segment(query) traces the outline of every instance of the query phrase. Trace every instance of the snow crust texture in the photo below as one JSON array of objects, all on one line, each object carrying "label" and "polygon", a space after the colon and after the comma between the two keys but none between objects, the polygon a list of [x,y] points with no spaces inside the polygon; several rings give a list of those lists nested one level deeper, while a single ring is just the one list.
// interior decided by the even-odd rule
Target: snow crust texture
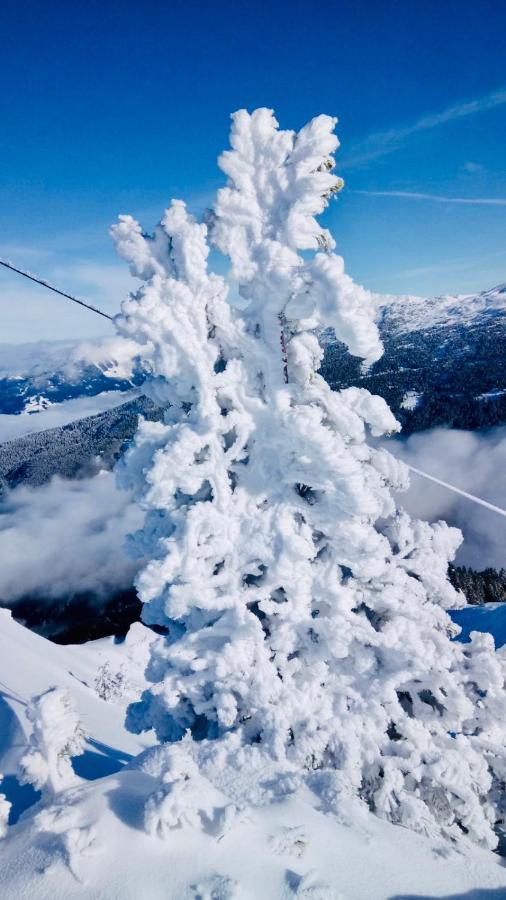
[{"label": "snow crust texture", "polygon": [[[150,373],[145,392],[166,410],[162,422],[142,422],[118,476],[146,511],[143,528],[129,540],[132,553],[150,560],[136,579],[146,621],[166,632],[154,643],[147,676],[152,685],[129,710],[128,727],[137,732],[153,728],[160,742],[178,741],[187,733],[223,757],[223,765],[240,765],[243,748],[257,744],[265,758],[276,761],[280,790],[285,777],[325,777],[329,796],[355,796],[379,816],[428,833],[443,830],[457,840],[466,835],[489,847],[495,846],[494,825],[501,815],[498,798],[506,775],[504,667],[491,638],[476,633],[468,645],[451,642],[456,630],[445,610],[465,603],[447,581],[447,566],[462,538],[457,530],[414,520],[397,508],[392,492],[407,486],[407,469],[385,450],[371,447],[366,439],[399,429],[384,400],[356,387],[333,393],[317,372],[322,354],[314,329],[332,325],[339,340],[368,365],[382,354],[371,295],[351,281],[328,233],[316,219],[342,184],[334,173],[335,119],[319,115],[298,133],[280,130],[270,109],[232,116],[231,147],[219,160],[228,179],[205,223],[196,223],[182,202],[173,200],[152,237],[126,215],[111,229],[119,252],[143,284],[124,304],[117,321],[123,377],[139,358]],[[161,831],[178,817],[180,789],[171,777],[150,805],[149,830]],[[207,258],[211,244],[227,255],[246,309],[238,311],[227,301],[228,281],[208,271]]]}]

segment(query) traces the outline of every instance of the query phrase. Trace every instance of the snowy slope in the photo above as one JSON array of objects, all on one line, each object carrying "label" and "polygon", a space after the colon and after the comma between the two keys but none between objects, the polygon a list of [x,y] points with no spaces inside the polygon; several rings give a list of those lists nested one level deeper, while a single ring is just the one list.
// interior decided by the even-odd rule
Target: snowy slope
[{"label": "snowy slope", "polygon": [[[144,684],[143,671],[147,661],[149,644],[154,634],[138,622],[132,627],[130,637],[123,644],[115,644],[112,639],[105,639],[78,646],[59,646],[35,634],[12,619],[9,610],[0,609],[0,668],[1,696],[0,771],[4,774],[15,774],[17,761],[30,727],[24,712],[25,705],[33,695],[39,694],[52,686],[67,687],[75,698],[89,738],[89,767],[91,774],[107,766],[107,760],[125,760],[153,742],[148,738],[140,738],[125,731],[123,725],[125,710],[133,695]],[[95,680],[100,667],[107,662],[114,671],[127,662],[133,692],[112,704],[100,699],[95,689]]]},{"label": "snowy slope", "polygon": [[[32,897],[36,900],[67,900],[71,898],[173,900],[204,898],[211,900],[283,900],[294,897],[312,900],[399,900],[410,897],[437,897],[467,894],[477,899],[506,896],[506,871],[497,855],[463,844],[458,852],[439,838],[430,839],[379,820],[357,804],[334,806],[331,792],[315,777],[313,790],[303,788],[276,798],[265,763],[260,771],[253,749],[249,763],[241,771],[212,769],[201,759],[198,802],[203,812],[196,827],[186,824],[171,831],[166,841],[145,832],[143,822],[145,801],[157,789],[156,758],[131,758],[152,742],[149,735],[141,739],[126,732],[123,723],[127,697],[99,700],[93,687],[97,672],[106,660],[113,671],[126,664],[134,690],[140,687],[151,632],[136,624],[123,646],[103,640],[80,647],[57,647],[16,624],[4,610],[0,615],[0,680],[2,684],[0,766],[7,775],[2,789],[14,802],[17,813],[29,806],[2,843],[2,898]],[[50,805],[36,804],[37,794],[16,784],[17,763],[30,729],[23,710],[32,695],[54,685],[70,688],[88,736],[85,754],[73,762],[83,781]]]},{"label": "snowy slope", "polygon": [[[154,778],[140,771],[124,771],[76,791],[68,797],[50,831],[36,835],[33,820],[21,823],[3,851],[2,879],[4,900],[30,896],[39,900],[67,900],[84,897],[105,900],[253,900],[290,900],[396,900],[427,897],[468,896],[474,900],[505,896],[506,872],[491,854],[477,851],[458,853],[404,830],[364,815],[351,814],[346,822],[319,809],[314,797],[298,796],[270,806],[253,809],[223,837],[212,824],[198,829],[187,826],[173,830],[168,841],[147,835],[142,829],[142,807],[154,786]],[[82,850],[67,853],[58,831],[64,817],[81,836]],[[216,795],[216,809],[221,810],[229,798],[208,786],[209,795]]]}]

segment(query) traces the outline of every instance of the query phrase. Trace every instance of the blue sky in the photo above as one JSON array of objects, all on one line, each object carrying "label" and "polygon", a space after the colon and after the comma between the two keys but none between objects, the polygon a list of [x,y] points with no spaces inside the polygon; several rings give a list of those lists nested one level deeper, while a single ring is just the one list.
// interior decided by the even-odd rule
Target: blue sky
[{"label": "blue sky", "polygon": [[[403,0],[329,0],[324,4],[280,0],[276,3],[180,0],[37,2],[3,0],[1,33],[0,254],[113,312],[131,283],[127,271],[115,257],[106,229],[119,213],[132,212],[149,230],[171,197],[182,197],[199,213],[221,181],[215,158],[226,147],[230,112],[238,108],[273,107],[282,127],[298,128],[320,111],[339,116],[338,168],[347,188],[326,215],[351,274],[371,289],[389,293],[458,293],[488,288],[506,280],[506,79],[503,42],[506,31],[506,6],[502,0]],[[0,270],[0,342],[98,335],[110,328],[106,322]]]}]

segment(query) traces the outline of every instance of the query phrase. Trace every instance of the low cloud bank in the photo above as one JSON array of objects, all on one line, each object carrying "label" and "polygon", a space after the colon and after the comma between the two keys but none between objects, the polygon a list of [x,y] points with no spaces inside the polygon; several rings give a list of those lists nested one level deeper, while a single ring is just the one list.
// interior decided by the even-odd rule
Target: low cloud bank
[{"label": "low cloud bank", "polygon": [[31,594],[55,598],[81,592],[89,592],[102,596],[131,586],[138,565],[126,557],[122,546],[126,535],[142,526],[143,515],[127,492],[117,490],[113,473],[102,472],[94,477],[73,481],[55,478],[45,486],[34,488],[22,486],[12,491],[0,508],[0,599],[7,603]]},{"label": "low cloud bank", "polygon": [[[406,439],[393,439],[385,443],[389,450],[407,463],[506,510],[506,427],[502,426],[483,432],[475,432],[440,428],[412,435]],[[458,552],[456,563],[480,570],[490,566],[497,568],[506,567],[506,518],[486,509],[412,473],[410,491],[399,496],[400,503],[413,515],[431,521],[442,519],[462,529],[465,541]]]},{"label": "low cloud bank", "polygon": [[[0,599],[8,603],[30,595],[54,599],[82,592],[103,596],[130,587],[139,564],[126,557],[123,546],[126,535],[142,526],[143,514],[127,493],[116,489],[114,473],[102,472],[93,477],[74,481],[54,478],[49,484],[35,488],[22,486],[12,491],[0,508]],[[483,433],[438,429],[412,435],[407,440],[393,439],[384,443],[393,453],[408,463],[506,509],[506,426]],[[444,519],[462,529],[465,539],[457,557],[457,563],[479,569],[489,566],[506,567],[506,519],[413,474],[409,491],[399,496],[400,503],[413,515],[430,521]]]}]

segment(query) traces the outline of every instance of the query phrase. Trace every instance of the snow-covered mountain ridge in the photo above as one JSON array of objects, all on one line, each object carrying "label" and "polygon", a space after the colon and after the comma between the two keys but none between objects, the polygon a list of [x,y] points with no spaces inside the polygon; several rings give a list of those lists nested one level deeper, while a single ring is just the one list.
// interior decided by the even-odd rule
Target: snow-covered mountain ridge
[{"label": "snow-covered mountain ridge", "polygon": [[[132,383],[107,376],[99,365],[89,360],[87,355],[99,342],[83,344],[79,340],[68,341],[46,341],[15,345],[11,344],[0,344],[0,414],[13,415],[25,412],[35,414],[51,405],[83,397],[92,397],[105,392],[131,390]],[[0,441],[4,439],[0,430]]]},{"label": "snow-covered mountain ridge", "polygon": [[[100,360],[100,342],[47,341],[16,345],[0,343],[0,413],[15,414],[22,412],[35,413],[53,404],[80,397],[90,397],[113,390],[124,391],[131,389],[131,383],[119,378],[111,378],[107,373],[107,352]],[[436,328],[440,340],[442,328],[446,331],[445,340],[452,341],[452,334],[463,327],[483,333],[493,333],[497,327],[502,331],[506,322],[506,283],[477,294],[470,294],[424,297],[409,295],[373,295],[381,334],[384,342],[398,341],[410,335],[419,334],[423,343],[430,343],[429,333]],[[500,394],[496,385],[481,391],[481,400],[495,400]],[[321,332],[321,342],[326,348],[335,346],[335,337],[329,329]],[[381,361],[374,366],[374,372],[381,366]],[[139,375],[135,382],[140,383],[143,378]]]},{"label": "snow-covered mountain ridge", "polygon": [[409,295],[375,295],[380,329],[388,329],[399,334],[415,331],[421,331],[436,327],[450,327],[474,323],[478,320],[486,320],[499,316],[506,315],[506,283],[476,294],[446,295],[434,297],[424,297]]},{"label": "snow-covered mountain ridge", "polygon": [[476,295],[430,298],[376,296],[376,304],[379,327],[384,346],[384,355],[365,373],[361,368],[360,361],[346,353],[343,347],[334,341],[328,332],[325,336],[325,356],[320,372],[335,390],[357,384],[385,398],[402,425],[404,434],[441,426],[472,430],[506,423],[506,358],[504,351],[506,336],[506,285]]}]

